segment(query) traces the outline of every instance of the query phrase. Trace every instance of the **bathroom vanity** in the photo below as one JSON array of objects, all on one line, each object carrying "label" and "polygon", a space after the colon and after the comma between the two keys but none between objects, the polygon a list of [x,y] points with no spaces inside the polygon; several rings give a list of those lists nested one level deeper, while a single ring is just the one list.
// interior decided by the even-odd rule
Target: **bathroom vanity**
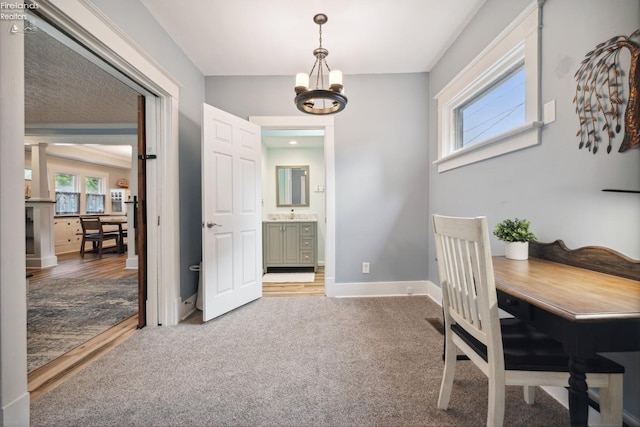
[{"label": "bathroom vanity", "polygon": [[263,224],[263,268],[265,273],[271,267],[313,267],[315,273],[317,269],[317,220],[303,219],[287,219],[265,220]]}]

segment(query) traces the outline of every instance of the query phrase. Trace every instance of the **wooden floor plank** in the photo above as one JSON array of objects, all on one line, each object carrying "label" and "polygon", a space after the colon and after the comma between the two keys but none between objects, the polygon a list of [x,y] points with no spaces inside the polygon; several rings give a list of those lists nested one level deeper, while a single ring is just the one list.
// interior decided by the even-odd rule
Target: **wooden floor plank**
[{"label": "wooden floor plank", "polygon": [[310,296],[325,296],[325,280],[324,267],[318,267],[318,271],[315,273],[314,282],[296,283],[263,283],[263,297],[287,297]]}]

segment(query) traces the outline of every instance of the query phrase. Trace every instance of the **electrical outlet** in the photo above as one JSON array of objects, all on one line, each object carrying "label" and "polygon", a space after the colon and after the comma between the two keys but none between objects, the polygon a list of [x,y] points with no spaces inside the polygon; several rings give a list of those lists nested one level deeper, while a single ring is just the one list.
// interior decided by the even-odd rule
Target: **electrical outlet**
[{"label": "electrical outlet", "polygon": [[370,272],[370,266],[369,262],[363,262],[362,265],[362,273],[367,274]]}]

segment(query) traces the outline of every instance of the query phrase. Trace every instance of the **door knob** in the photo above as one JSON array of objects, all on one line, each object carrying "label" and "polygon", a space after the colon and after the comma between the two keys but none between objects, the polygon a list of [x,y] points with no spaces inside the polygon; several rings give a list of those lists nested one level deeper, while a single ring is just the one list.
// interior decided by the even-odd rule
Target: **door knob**
[{"label": "door knob", "polygon": [[206,224],[208,228],[213,228],[215,226],[219,227],[222,225],[212,222],[213,221],[208,221]]}]

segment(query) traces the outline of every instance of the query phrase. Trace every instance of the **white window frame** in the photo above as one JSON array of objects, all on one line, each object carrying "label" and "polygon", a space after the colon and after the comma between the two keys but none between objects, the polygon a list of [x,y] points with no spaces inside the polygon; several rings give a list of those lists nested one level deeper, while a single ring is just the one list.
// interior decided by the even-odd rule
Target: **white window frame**
[{"label": "white window frame", "polygon": [[[542,124],[540,120],[541,109],[540,94],[540,37],[542,1],[534,1],[517,18],[464,69],[435,96],[438,104],[438,159],[432,163],[437,165],[439,173],[473,163],[539,144]],[[523,125],[469,146],[456,149],[456,109],[498,81],[517,64],[524,61],[526,87],[525,92],[525,121]]]},{"label": "white window frame", "polygon": [[[107,188],[106,190],[108,179],[109,179],[108,175],[102,175],[94,173],[90,175],[83,175],[83,188],[84,208],[84,212],[88,215],[87,208],[87,196],[90,194],[95,194],[103,196],[104,199],[103,204],[104,210],[99,214],[108,214],[106,194]],[[86,186],[86,179],[94,179],[99,180],[100,192],[98,193],[88,193]]]},{"label": "white window frame", "polygon": [[[55,196],[56,204],[54,211],[56,216],[76,216],[82,214],[83,211],[82,190],[84,186],[83,179],[82,175],[78,173],[65,170],[53,170],[51,182],[53,182],[53,191]],[[57,198],[58,190],[56,182],[56,174],[65,175],[74,176],[73,185],[73,193],[78,194],[78,212],[72,212],[58,213],[58,202]]]}]

